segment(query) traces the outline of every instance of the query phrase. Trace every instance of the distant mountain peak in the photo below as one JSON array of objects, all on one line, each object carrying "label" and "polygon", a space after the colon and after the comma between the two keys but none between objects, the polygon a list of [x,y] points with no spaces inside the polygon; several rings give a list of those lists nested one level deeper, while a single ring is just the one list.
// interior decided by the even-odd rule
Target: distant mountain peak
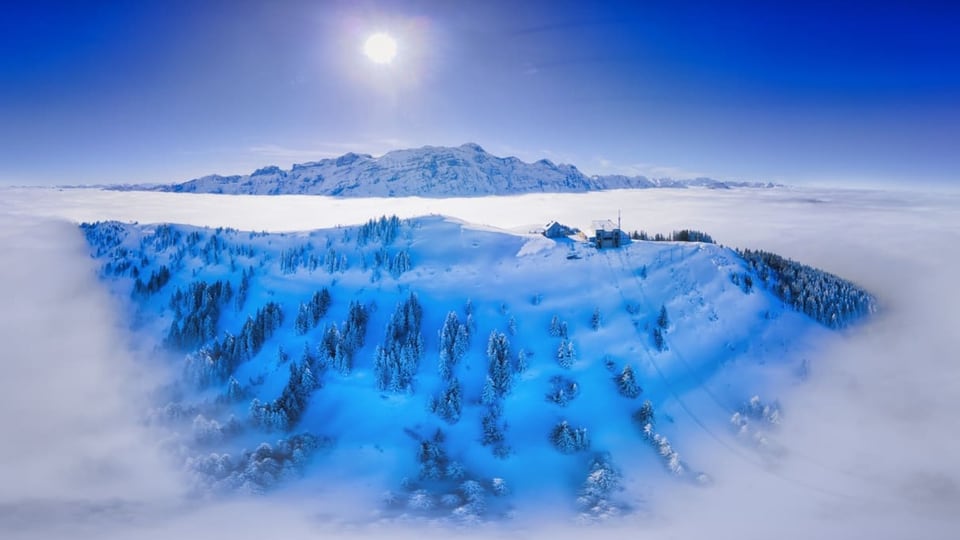
[{"label": "distant mountain peak", "polygon": [[471,142],[463,143],[459,148],[466,150],[470,150],[474,151],[478,153],[487,153],[479,144]]},{"label": "distant mountain peak", "polygon": [[250,176],[263,176],[273,174],[280,174],[283,172],[281,168],[275,165],[263,167],[254,171]]},{"label": "distant mountain peak", "polygon": [[587,176],[574,165],[556,163],[546,158],[530,163],[514,157],[501,157],[489,153],[476,143],[468,142],[457,147],[425,146],[420,148],[393,150],[379,157],[351,152],[338,157],[293,165],[289,171],[274,165],[260,168],[248,175],[228,176],[211,175],[181,183],[164,186],[136,186],[119,189],[154,189],[179,192],[270,195],[289,194],[320,195],[346,197],[462,197],[535,193],[585,192],[611,189],[667,187],[671,188],[700,187],[714,188],[747,187],[769,187],[764,184],[726,182],[705,178],[691,180],[649,179],[643,176],[630,177],[621,175]]}]

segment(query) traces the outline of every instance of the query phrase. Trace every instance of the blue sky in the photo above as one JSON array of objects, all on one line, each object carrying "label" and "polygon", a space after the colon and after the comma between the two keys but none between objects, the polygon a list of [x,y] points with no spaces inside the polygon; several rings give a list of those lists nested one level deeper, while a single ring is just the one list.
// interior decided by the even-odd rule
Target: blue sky
[{"label": "blue sky", "polygon": [[[960,9],[931,2],[604,2],[362,2],[143,1],[55,2],[5,2],[0,8],[0,184],[179,181],[210,173],[242,173],[267,164],[287,165],[354,151],[378,154],[396,148],[477,142],[493,153],[573,163],[588,173],[618,173],[811,183],[960,184]],[[398,42],[398,57],[389,65],[375,65],[362,55],[363,39],[378,30],[392,34]]]}]

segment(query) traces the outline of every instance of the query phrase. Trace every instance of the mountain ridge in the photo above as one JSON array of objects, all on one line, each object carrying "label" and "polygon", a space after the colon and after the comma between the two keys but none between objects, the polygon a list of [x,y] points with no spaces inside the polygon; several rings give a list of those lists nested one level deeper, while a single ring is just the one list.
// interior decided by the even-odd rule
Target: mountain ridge
[{"label": "mountain ridge", "polygon": [[544,159],[529,163],[512,156],[502,157],[491,154],[475,143],[467,143],[457,147],[427,146],[414,149],[394,150],[379,157],[351,152],[337,157],[291,165],[290,170],[274,165],[259,168],[247,175],[209,175],[179,183],[164,185],[115,186],[120,190],[152,190],[169,192],[262,195],[278,195],[291,194],[343,197],[394,197],[419,196],[440,198],[522,194],[527,193],[570,193],[617,189],[671,188],[701,187],[715,189],[777,187],[771,183],[723,181],[705,177],[691,179],[649,178],[645,176],[601,175],[587,176],[574,165],[560,164]]},{"label": "mountain ridge", "polygon": [[[830,333],[837,309],[853,322],[874,311],[870,293],[814,269],[705,242],[634,241],[618,249],[598,249],[579,241],[480,229],[440,215],[408,219],[382,216],[359,225],[285,233],[259,233],[181,225],[102,222],[81,225],[104,284],[131,309],[131,328],[171,363],[172,383],[157,391],[147,421],[166,432],[198,494],[261,493],[299,479],[312,485],[359,486],[362,507],[383,519],[431,519],[456,524],[498,520],[548,509],[589,521],[610,519],[646,505],[648,480],[710,483],[710,470],[701,470],[696,441],[701,428],[760,458],[776,459],[780,413],[775,390],[804,377],[803,345]],[[799,304],[785,303],[777,292],[785,285]]]}]

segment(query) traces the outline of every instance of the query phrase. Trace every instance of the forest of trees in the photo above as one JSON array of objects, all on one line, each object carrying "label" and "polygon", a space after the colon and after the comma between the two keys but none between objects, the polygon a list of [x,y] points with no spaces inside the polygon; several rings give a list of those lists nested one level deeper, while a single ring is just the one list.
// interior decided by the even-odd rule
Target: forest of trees
[{"label": "forest of trees", "polygon": [[345,272],[349,267],[349,261],[345,253],[341,253],[331,247],[326,251],[323,262],[323,267],[328,274],[332,274],[340,272]]},{"label": "forest of trees", "polygon": [[495,456],[505,458],[510,452],[510,448],[506,441],[505,432],[507,428],[506,423],[502,420],[503,408],[503,399],[511,391],[514,373],[520,368],[519,363],[515,365],[511,354],[509,340],[504,333],[494,330],[489,336],[486,350],[488,363],[488,367],[481,393],[481,404],[485,405],[486,409],[481,418],[482,436],[481,443],[491,446]]},{"label": "forest of trees", "polygon": [[185,376],[188,380],[201,387],[225,381],[241,362],[248,360],[257,354],[265,343],[280,326],[283,320],[283,314],[279,304],[271,302],[256,311],[255,315],[247,319],[237,336],[226,333],[222,339],[218,339],[196,351],[187,355],[185,359]]},{"label": "forest of trees", "polygon": [[742,291],[747,294],[751,293],[753,289],[753,279],[749,273],[743,272],[744,273],[735,272],[731,274],[731,282],[741,288]]},{"label": "forest of trees", "polygon": [[158,270],[152,272],[146,283],[139,276],[135,280],[132,294],[135,296],[144,297],[157,293],[162,287],[168,283],[171,277],[170,269],[166,265],[161,265]]},{"label": "forest of trees", "polygon": [[430,402],[429,406],[430,410],[449,423],[454,424],[459,421],[462,411],[462,387],[459,381],[456,377],[451,377],[447,382],[447,386],[440,394],[433,397]]},{"label": "forest of trees", "polygon": [[235,306],[238,311],[243,309],[244,306],[249,295],[251,281],[255,271],[252,266],[241,271],[241,280],[237,292],[235,302]]},{"label": "forest of trees", "polygon": [[371,219],[362,225],[357,230],[356,242],[358,246],[363,246],[371,242],[379,242],[385,246],[392,244],[399,234],[401,222],[399,218],[394,214],[389,217],[383,216],[377,219]]},{"label": "forest of trees", "polygon": [[487,347],[488,369],[488,376],[487,380],[492,391],[495,395],[495,399],[499,399],[508,394],[511,388],[513,373],[513,367],[511,363],[510,345],[506,335],[501,332],[493,331],[490,336]]},{"label": "forest of trees", "polygon": [[331,303],[331,296],[327,288],[323,289],[315,293],[307,303],[300,303],[294,327],[296,331],[299,335],[303,335],[317,326],[322,318],[328,310]]},{"label": "forest of trees", "polygon": [[449,380],[453,375],[454,367],[464,356],[469,345],[469,331],[466,325],[460,322],[456,312],[450,310],[439,333],[439,352],[438,371],[442,379]]},{"label": "forest of trees", "polygon": [[116,221],[104,221],[92,223],[85,222],[80,225],[88,244],[94,248],[93,257],[100,258],[121,245],[128,234],[127,228],[122,224]]},{"label": "forest of trees", "polygon": [[320,261],[317,255],[313,251],[313,244],[305,244],[295,247],[282,250],[279,257],[280,269],[282,274],[294,274],[299,268],[304,268],[310,271],[316,270],[320,265]]},{"label": "forest of trees", "polygon": [[388,324],[383,345],[377,347],[374,363],[374,376],[379,389],[400,392],[410,388],[419,367],[423,352],[423,340],[421,329],[423,310],[415,294],[411,293],[404,302],[398,305]]},{"label": "forest of trees", "polygon": [[[382,275],[382,270],[386,270],[392,277],[397,278],[402,274],[408,271],[412,268],[412,261],[408,250],[404,249],[398,251],[393,254],[385,247],[381,247],[373,252],[372,281],[378,281]],[[366,259],[363,260],[366,268]]]},{"label": "forest of trees", "polygon": [[243,451],[236,458],[227,453],[220,454],[214,453],[188,458],[186,466],[199,480],[197,484],[207,490],[217,493],[240,492],[261,493],[273,487],[281,481],[299,476],[313,454],[330,444],[330,440],[308,433],[302,433],[280,440],[274,445],[262,443],[253,451]]},{"label": "forest of trees", "polygon": [[449,311],[439,332],[439,349],[438,372],[442,380],[446,382],[446,387],[438,394],[433,396],[429,403],[430,410],[449,423],[453,424],[459,421],[462,410],[462,386],[454,373],[454,368],[465,354],[469,343],[469,334],[465,324],[461,324],[455,311]]},{"label": "forest of trees", "polygon": [[290,376],[286,385],[277,399],[269,403],[264,404],[258,399],[253,399],[249,407],[251,418],[254,424],[268,429],[285,431],[291,429],[299,420],[313,391],[319,387],[319,382],[314,375],[308,362],[290,363]]},{"label": "forest of trees", "polygon": [[366,308],[357,301],[351,301],[348,311],[347,318],[339,329],[335,323],[327,326],[322,335],[321,342],[318,346],[319,362],[326,366],[331,366],[343,375],[348,375],[352,371],[355,352],[364,345],[366,331],[369,315]]},{"label": "forest of trees", "polygon": [[[685,348],[675,327],[699,320],[698,308],[688,309],[672,289],[650,290],[650,297],[672,304],[673,313],[620,291],[623,301],[589,296],[559,298],[565,290],[548,286],[544,294],[511,289],[503,294],[477,292],[477,306],[468,300],[463,312],[449,311],[436,333],[423,336],[424,308],[444,305],[468,289],[445,283],[423,288],[423,301],[409,289],[440,272],[435,251],[414,249],[413,232],[397,216],[383,217],[326,237],[327,245],[297,244],[263,233],[250,233],[251,245],[234,243],[231,235],[181,226],[144,227],[140,240],[119,224],[84,225],[84,230],[125,300],[138,304],[135,315],[167,331],[164,345],[184,360],[183,377],[171,386],[168,406],[154,415],[169,427],[189,430],[181,447],[207,451],[214,446],[250,444],[258,431],[285,431],[327,425],[326,408],[353,391],[365,407],[377,402],[396,409],[402,421],[383,429],[397,432],[383,438],[391,444],[414,432],[419,476],[402,481],[410,495],[395,503],[398,514],[419,509],[433,517],[439,508],[466,520],[487,514],[488,496],[507,493],[505,480],[473,477],[446,452],[443,431],[423,439],[438,426],[463,439],[449,445],[452,456],[479,442],[501,459],[512,455],[511,441],[524,453],[531,447],[526,434],[508,430],[531,429],[548,454],[548,443],[578,470],[564,472],[584,516],[597,520],[619,511],[612,498],[622,479],[608,454],[594,454],[590,447],[609,443],[610,433],[593,412],[598,407],[620,409],[625,422],[629,411],[640,435],[671,473],[690,476],[687,465],[665,435],[677,433],[664,413],[658,426],[649,396],[664,397],[654,381],[638,380],[656,366],[632,355],[630,364],[614,358],[640,348],[653,361],[672,358],[647,351]],[[728,279],[747,294],[760,284],[792,307],[835,329],[875,310],[875,299],[861,288],[830,274],[763,251],[738,251],[749,266],[737,266]],[[192,471],[215,486],[258,492],[295,473],[325,440],[307,433],[235,455],[215,454],[190,459]],[[743,434],[773,428],[780,420],[780,406],[751,398],[729,420]],[[709,234],[682,229],[666,236],[635,233],[637,239],[713,243]],[[365,271],[388,272],[396,278],[411,269],[414,255],[419,269],[392,283],[366,283]],[[370,318],[379,329],[386,323],[382,342],[363,348]],[[315,395],[324,383],[355,371],[354,358],[362,349],[365,357],[358,365],[360,372]],[[379,312],[371,298],[400,296],[394,311]],[[330,317],[331,307],[339,319],[345,305],[334,303],[330,291],[353,299],[342,322]],[[419,371],[426,346],[439,356],[428,356],[429,373]],[[642,285],[661,286],[661,266]],[[304,351],[299,360],[292,359],[283,349],[291,345]],[[431,332],[437,329],[440,311],[426,319]],[[304,268],[337,275],[294,275]],[[323,410],[307,410],[311,399],[324,402]],[[281,300],[295,317],[287,322],[282,304],[269,300]],[[723,275],[720,288],[737,295]],[[512,313],[507,304],[520,298],[523,303]],[[646,266],[639,266],[635,274],[646,280]],[[475,337],[488,334],[486,349]],[[473,466],[478,461],[473,454],[463,461]]]},{"label": "forest of trees", "polygon": [[768,403],[763,402],[756,394],[740,407],[730,418],[729,423],[739,437],[749,440],[758,447],[766,447],[769,443],[764,431],[777,428],[781,421],[781,411],[778,402]]},{"label": "forest of trees", "polygon": [[597,521],[607,519],[621,513],[623,509],[611,501],[612,495],[620,488],[622,475],[614,466],[608,454],[597,454],[590,461],[587,476],[580,490],[577,502],[581,509],[581,517],[589,521]]},{"label": "forest of trees", "polygon": [[671,232],[668,236],[658,233],[651,235],[644,231],[634,231],[631,235],[632,240],[651,241],[698,242],[714,244],[714,239],[708,234],[701,231],[689,229],[683,229]]},{"label": "forest of trees", "polygon": [[204,281],[192,282],[185,291],[179,288],[171,295],[169,307],[173,310],[173,319],[165,342],[169,347],[180,350],[188,350],[195,349],[215,337],[222,306],[231,300],[233,293],[231,283],[218,280],[210,284]]},{"label": "forest of trees", "polygon": [[511,450],[510,446],[506,443],[506,433],[507,427],[505,422],[502,418],[503,412],[503,406],[501,401],[494,401],[486,406],[486,410],[481,417],[481,426],[482,430],[481,441],[484,446],[491,446],[494,456],[501,458],[506,458],[509,454]]},{"label": "forest of trees", "polygon": [[141,243],[141,248],[145,248],[149,246],[155,252],[159,253],[164,251],[170,247],[177,245],[180,241],[182,236],[180,232],[174,226],[167,224],[162,224],[155,227],[152,235],[145,236]]},{"label": "forest of trees", "polygon": [[749,265],[761,281],[785,303],[798,311],[831,328],[841,328],[876,310],[876,302],[873,296],[861,288],[830,273],[790,260],[769,252],[745,249],[737,251]]},{"label": "forest of trees", "polygon": [[476,523],[484,516],[497,509],[496,499],[509,493],[507,482],[502,478],[497,477],[482,479],[473,475],[459,462],[450,458],[445,448],[446,434],[438,428],[431,438],[424,438],[411,431],[407,433],[416,439],[416,461],[419,467],[418,479],[405,478],[401,485],[409,493],[404,497],[389,491],[384,497],[383,501],[389,509],[406,516],[411,512],[434,518],[446,513],[448,517],[465,524]]},{"label": "forest of trees", "polygon": [[680,458],[679,454],[673,447],[667,438],[655,430],[655,421],[654,410],[650,401],[645,401],[641,407],[632,415],[632,419],[639,429],[644,440],[648,442],[658,454],[666,467],[670,472],[678,476],[686,474],[686,467]]},{"label": "forest of trees", "polygon": [[565,454],[570,454],[586,450],[590,447],[590,441],[585,427],[572,428],[566,420],[565,420],[554,426],[550,433],[550,441],[556,449]]}]

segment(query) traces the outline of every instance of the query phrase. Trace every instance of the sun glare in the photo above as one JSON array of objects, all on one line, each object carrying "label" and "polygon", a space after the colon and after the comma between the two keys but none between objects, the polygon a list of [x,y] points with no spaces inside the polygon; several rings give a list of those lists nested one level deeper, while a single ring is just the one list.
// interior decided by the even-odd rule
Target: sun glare
[{"label": "sun glare", "polygon": [[372,61],[379,64],[383,64],[390,63],[396,55],[397,51],[397,43],[392,37],[384,33],[377,33],[368,37],[364,45],[364,54]]}]

